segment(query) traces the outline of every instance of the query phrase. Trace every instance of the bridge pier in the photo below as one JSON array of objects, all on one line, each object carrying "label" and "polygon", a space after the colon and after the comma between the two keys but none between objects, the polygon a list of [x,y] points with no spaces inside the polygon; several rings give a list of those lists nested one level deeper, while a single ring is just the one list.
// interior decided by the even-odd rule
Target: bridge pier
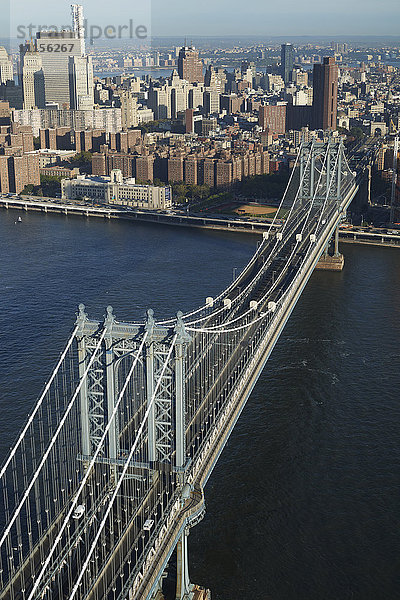
[{"label": "bridge pier", "polygon": [[317,270],[341,271],[344,267],[344,256],[339,251],[339,225],[335,229],[334,244],[334,253],[332,257],[329,253],[329,242],[327,245],[320,259],[315,268]]},{"label": "bridge pier", "polygon": [[177,577],[176,600],[193,600],[193,586],[190,582],[189,571],[188,548],[187,539],[190,531],[185,528],[177,545]]}]

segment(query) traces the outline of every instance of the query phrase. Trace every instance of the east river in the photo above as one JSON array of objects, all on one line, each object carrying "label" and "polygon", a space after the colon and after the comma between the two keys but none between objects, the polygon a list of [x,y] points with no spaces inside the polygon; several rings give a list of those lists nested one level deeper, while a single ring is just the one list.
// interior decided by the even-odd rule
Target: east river
[{"label": "east river", "polygon": [[[346,261],[343,273],[314,273],[278,343],[206,487],[207,516],[189,535],[191,580],[212,589],[213,600],[392,600],[399,598],[400,537],[399,530],[400,500],[400,249],[343,245]],[[85,302],[89,316],[101,319],[110,303],[119,321],[142,319],[147,308],[153,308],[159,318],[195,307],[230,283],[234,269],[242,269],[256,248],[257,237],[121,222],[108,222],[22,213],[22,223],[16,222],[20,212],[0,212],[0,458],[2,462],[53,367],[74,324],[77,304]]]}]

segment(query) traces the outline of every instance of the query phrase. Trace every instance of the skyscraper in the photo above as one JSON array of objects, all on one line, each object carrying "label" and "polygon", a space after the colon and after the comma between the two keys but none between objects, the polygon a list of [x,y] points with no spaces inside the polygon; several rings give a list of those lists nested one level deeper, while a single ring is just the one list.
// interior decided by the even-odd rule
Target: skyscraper
[{"label": "skyscraper", "polygon": [[313,71],[313,112],[314,128],[326,130],[329,129],[334,131],[337,127],[337,107],[338,85],[338,67],[333,57],[324,57],[322,64],[315,64]]},{"label": "skyscraper", "polygon": [[28,110],[45,107],[45,97],[44,76],[41,55],[37,50],[33,42],[20,45],[20,84],[22,88],[23,100],[23,108]]},{"label": "skyscraper", "polygon": [[12,62],[9,58],[8,54],[4,47],[0,47],[0,84],[6,84],[7,81],[13,81],[13,67]]},{"label": "skyscraper", "polygon": [[203,63],[199,57],[199,53],[194,46],[185,46],[180,49],[178,60],[178,71],[180,79],[184,79],[190,83],[199,83],[204,81],[203,70]]},{"label": "skyscraper", "polygon": [[[36,46],[41,55],[45,86],[45,96],[46,104],[58,104],[60,109],[72,107],[77,108],[80,104],[88,109],[93,108],[92,94],[93,82],[93,71],[92,64],[85,53],[84,23],[82,6],[74,4],[72,8],[72,30],[52,31],[41,31],[37,33]],[[84,97],[79,101],[80,92]]]},{"label": "skyscraper", "polygon": [[294,63],[294,49],[292,44],[286,43],[287,44],[282,44],[281,49],[281,72],[282,78],[285,83],[289,83],[292,79],[292,75]]},{"label": "skyscraper", "polygon": [[[37,48],[41,54],[45,85],[45,94],[46,104],[58,104],[59,108],[69,108],[70,104],[70,92],[69,61],[71,56],[82,57],[82,46],[81,41],[73,31],[62,31],[58,32],[50,31],[41,31],[37,33]],[[67,51],[61,51],[62,48],[67,48]],[[53,51],[59,47],[60,51]]]}]

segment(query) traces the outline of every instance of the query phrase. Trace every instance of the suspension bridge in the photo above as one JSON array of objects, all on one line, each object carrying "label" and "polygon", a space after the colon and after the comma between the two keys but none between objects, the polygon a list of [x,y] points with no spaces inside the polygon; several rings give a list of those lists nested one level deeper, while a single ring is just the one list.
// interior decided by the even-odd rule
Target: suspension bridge
[{"label": "suspension bridge", "polygon": [[10,600],[64,599],[75,600],[154,600],[158,595],[163,574],[173,553],[177,548],[177,600],[192,599],[187,543],[188,531],[203,518],[205,511],[204,488],[260,374],[308,280],[358,189],[357,177],[348,164],[342,143],[333,137],[328,142],[314,142],[302,145],[275,219],[285,217],[277,233],[274,222],[245,269],[217,298],[208,297],[201,308],[160,322],[150,309],[142,323],[120,323],[109,306],[103,320],[91,320],[81,304],[73,331],[49,379],[1,469],[0,598]]}]

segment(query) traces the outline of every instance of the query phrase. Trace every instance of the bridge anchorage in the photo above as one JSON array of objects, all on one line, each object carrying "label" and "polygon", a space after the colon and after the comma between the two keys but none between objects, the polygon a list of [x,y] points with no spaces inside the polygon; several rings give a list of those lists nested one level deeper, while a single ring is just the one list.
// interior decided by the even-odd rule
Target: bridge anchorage
[{"label": "bridge anchorage", "polygon": [[[235,281],[216,298],[209,297],[199,309],[160,322],[150,309],[144,321],[136,323],[119,322],[109,306],[103,320],[91,320],[81,304],[73,331],[49,379],[0,471],[3,493],[1,498],[0,577],[1,599],[14,600],[64,599],[95,600],[152,600],[160,596],[161,578],[176,547],[178,552],[177,600],[202,597],[189,580],[187,542],[188,532],[205,514],[204,487],[278,338],[306,284],[359,186],[348,164],[341,143],[333,138],[326,142],[303,145],[270,231],[265,233],[257,251]],[[273,230],[279,220],[283,221],[277,233]]]}]

